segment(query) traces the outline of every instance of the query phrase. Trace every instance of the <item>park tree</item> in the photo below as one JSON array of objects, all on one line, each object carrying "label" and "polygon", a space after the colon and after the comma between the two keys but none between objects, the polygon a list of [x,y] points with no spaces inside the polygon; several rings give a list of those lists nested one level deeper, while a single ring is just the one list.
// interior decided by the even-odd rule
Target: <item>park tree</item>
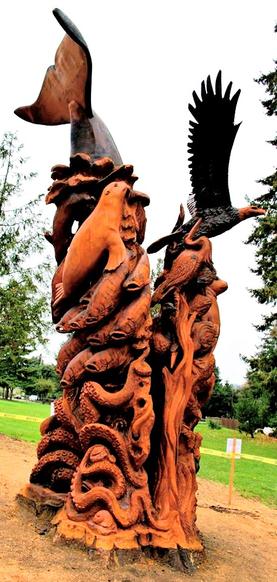
[{"label": "park tree", "polygon": [[215,372],[216,380],[212,395],[208,402],[204,405],[203,410],[203,416],[213,417],[217,417],[234,418],[234,405],[237,399],[237,391],[233,388],[229,382],[223,382],[220,376],[220,372],[218,367],[216,365]]},{"label": "park tree", "polygon": [[61,394],[59,382],[59,379],[55,371],[55,368],[53,364],[47,364],[43,362],[42,357],[34,357],[35,356],[25,359],[24,364],[20,369],[19,380],[20,387],[26,396],[33,394],[37,395],[39,400],[47,400],[55,398]]},{"label": "park tree", "polygon": [[[258,199],[260,204],[266,209],[266,215],[260,219],[247,240],[247,244],[253,244],[256,248],[256,268],[252,270],[260,277],[261,285],[260,287],[251,291],[252,295],[262,304],[267,304],[272,310],[270,314],[265,316],[262,324],[257,328],[263,331],[267,331],[272,327],[276,326],[276,318],[277,282],[277,271],[276,266],[277,244],[276,236],[277,226],[277,206],[276,202],[277,184],[277,167],[274,172],[269,176],[258,181],[267,188],[267,192]],[[264,107],[267,115],[272,116],[277,115],[277,61],[275,61],[275,68],[272,72],[263,75],[256,81],[265,87],[268,98],[262,101]],[[273,147],[277,148],[277,134],[274,139],[269,142]]]},{"label": "park tree", "polygon": [[[256,404],[257,413],[256,418],[258,426],[269,424],[273,427],[277,425],[276,385],[277,375],[276,341],[277,337],[276,307],[277,293],[277,269],[276,265],[277,247],[276,233],[277,229],[277,207],[276,203],[277,181],[277,168],[273,173],[259,182],[267,188],[267,192],[260,197],[259,202],[267,211],[265,215],[254,228],[247,242],[256,246],[256,267],[254,271],[260,278],[261,284],[259,288],[250,290],[259,303],[268,306],[268,313],[264,315],[262,323],[256,327],[263,334],[261,344],[255,355],[244,360],[248,363],[247,382],[247,399],[244,393],[239,405],[240,412],[250,395]],[[277,112],[277,70],[275,61],[273,71],[263,75],[256,81],[265,88],[267,96],[262,102],[268,116],[275,116]],[[277,134],[274,139],[270,141],[273,147],[277,147]],[[249,409],[249,415],[253,413]],[[274,31],[277,32],[277,26]]]},{"label": "park tree", "polygon": [[240,430],[245,432],[250,435],[254,439],[254,434],[256,429],[264,426],[264,421],[266,414],[266,401],[262,396],[258,398],[254,399],[253,397],[253,393],[250,387],[246,386],[242,391],[241,389],[238,399],[238,401],[235,406],[235,416],[239,422],[239,426]]},{"label": "park tree", "polygon": [[[47,300],[45,296],[44,282],[46,271],[46,262],[40,259],[38,267],[32,266],[34,252],[37,257],[44,247],[43,229],[40,211],[40,195],[33,199],[26,199],[25,184],[36,175],[32,172],[25,172],[26,161],[22,154],[22,145],[18,145],[17,136],[11,133],[5,133],[0,146],[0,273],[1,277],[0,296],[0,386],[5,387],[4,394],[6,398],[11,397],[15,387],[20,384],[20,375],[25,362],[33,351],[45,342],[45,335],[49,325],[46,319]],[[41,235],[34,234],[33,225],[35,221],[37,231],[41,231]]]}]

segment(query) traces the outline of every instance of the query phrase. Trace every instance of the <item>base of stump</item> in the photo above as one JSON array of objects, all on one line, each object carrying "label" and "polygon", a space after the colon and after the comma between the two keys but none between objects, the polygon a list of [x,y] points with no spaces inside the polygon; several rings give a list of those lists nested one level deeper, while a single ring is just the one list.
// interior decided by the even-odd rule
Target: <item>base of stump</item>
[{"label": "base of stump", "polygon": [[74,521],[68,518],[64,506],[67,495],[56,493],[36,485],[26,484],[16,498],[19,505],[32,512],[40,521],[41,530],[46,531],[53,530],[55,540],[68,545],[73,544],[87,551],[91,560],[99,562],[99,567],[109,568],[120,567],[130,563],[139,562],[151,558],[178,571],[192,574],[204,559],[204,548],[200,541],[193,544],[193,548],[183,548],[179,546],[168,547],[168,538],[161,532],[153,531],[151,535],[144,526],[136,526],[135,530],[120,530],[112,536],[102,535],[92,529],[86,521]]}]

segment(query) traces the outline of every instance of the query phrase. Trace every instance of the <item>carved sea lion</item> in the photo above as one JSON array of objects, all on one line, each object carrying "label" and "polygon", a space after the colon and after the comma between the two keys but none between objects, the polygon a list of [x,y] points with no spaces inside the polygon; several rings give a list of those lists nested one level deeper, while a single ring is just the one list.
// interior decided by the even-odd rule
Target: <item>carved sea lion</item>
[{"label": "carved sea lion", "polygon": [[108,253],[108,259],[104,269],[107,271],[113,271],[121,265],[126,257],[126,248],[120,236],[119,232],[122,214],[123,203],[130,190],[128,184],[124,181],[110,183],[103,191],[99,201],[95,209],[92,213],[84,222],[75,235],[69,247],[65,261],[63,270],[62,281],[56,302],[63,300],[70,297],[78,292],[89,276],[93,275],[93,270],[98,266],[100,261],[103,257],[104,253]]}]

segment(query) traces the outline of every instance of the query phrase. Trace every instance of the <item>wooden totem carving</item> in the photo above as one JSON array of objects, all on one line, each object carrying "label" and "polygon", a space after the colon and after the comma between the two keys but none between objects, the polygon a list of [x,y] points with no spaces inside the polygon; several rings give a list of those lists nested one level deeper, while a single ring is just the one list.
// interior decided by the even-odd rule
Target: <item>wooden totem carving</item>
[{"label": "wooden totem carving", "polygon": [[[23,492],[23,496],[60,509],[54,519],[60,535],[68,539],[78,539],[88,546],[107,549],[144,547],[202,549],[196,526],[196,474],[199,463],[201,436],[193,431],[201,417],[201,408],[211,394],[215,381],[213,352],[219,335],[220,325],[217,296],[226,290],[227,284],[218,278],[212,262],[210,237],[220,234],[244,218],[263,213],[262,209],[253,208],[235,209],[231,206],[227,178],[230,153],[237,129],[233,122],[238,94],[230,99],[230,85],[223,96],[219,74],[214,92],[209,79],[202,86],[202,102],[194,93],[195,107],[190,107],[197,123],[193,122],[190,137],[192,192],[189,203],[192,219],[185,224],[183,207],[172,233],[153,243],[148,250],[152,253],[167,244],[163,271],[157,280],[151,297],[149,258],[142,246],[146,226],[145,208],[149,203],[149,196],[134,189],[135,179],[132,165],[124,165],[109,131],[90,107],[91,60],[87,45],[77,29],[62,12],[56,9],[55,16],[67,33],[57,52],[55,67],[48,69],[39,98],[33,105],[19,108],[16,113],[25,120],[43,124],[71,123],[71,157],[69,166],[56,165],[52,170],[52,182],[45,201],[56,205],[52,232],[45,235],[53,246],[57,264],[52,283],[52,316],[58,332],[70,334],[58,353],[57,367],[63,394],[55,403],[55,414],[42,423],[37,463]],[[150,304],[159,306],[152,319]],[[222,135],[226,143],[222,148]]]}]

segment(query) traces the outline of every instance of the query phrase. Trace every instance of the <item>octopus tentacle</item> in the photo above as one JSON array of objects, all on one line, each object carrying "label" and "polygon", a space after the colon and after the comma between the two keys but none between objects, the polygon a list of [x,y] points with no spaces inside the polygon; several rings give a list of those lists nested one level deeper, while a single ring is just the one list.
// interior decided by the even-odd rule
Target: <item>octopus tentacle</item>
[{"label": "octopus tentacle", "polygon": [[80,445],[78,441],[77,435],[64,429],[60,427],[54,430],[50,433],[44,435],[37,448],[37,455],[38,459],[39,459],[48,452],[50,452],[57,448],[61,448],[68,449],[76,454],[80,453]]},{"label": "octopus tentacle", "polygon": [[80,461],[79,457],[73,453],[67,450],[60,450],[48,453],[42,457],[32,470],[30,477],[30,483],[37,483],[41,484],[45,487],[53,487],[52,476],[56,469],[61,469],[65,468],[70,470],[70,474],[69,483]]},{"label": "octopus tentacle", "polygon": [[84,425],[79,434],[80,442],[84,449],[87,449],[92,443],[93,439],[102,439],[109,443],[109,444],[115,451],[121,464],[125,474],[130,483],[136,487],[143,487],[147,482],[147,476],[144,470],[134,471],[130,464],[125,441],[124,440],[117,431],[108,426],[97,423]]}]

